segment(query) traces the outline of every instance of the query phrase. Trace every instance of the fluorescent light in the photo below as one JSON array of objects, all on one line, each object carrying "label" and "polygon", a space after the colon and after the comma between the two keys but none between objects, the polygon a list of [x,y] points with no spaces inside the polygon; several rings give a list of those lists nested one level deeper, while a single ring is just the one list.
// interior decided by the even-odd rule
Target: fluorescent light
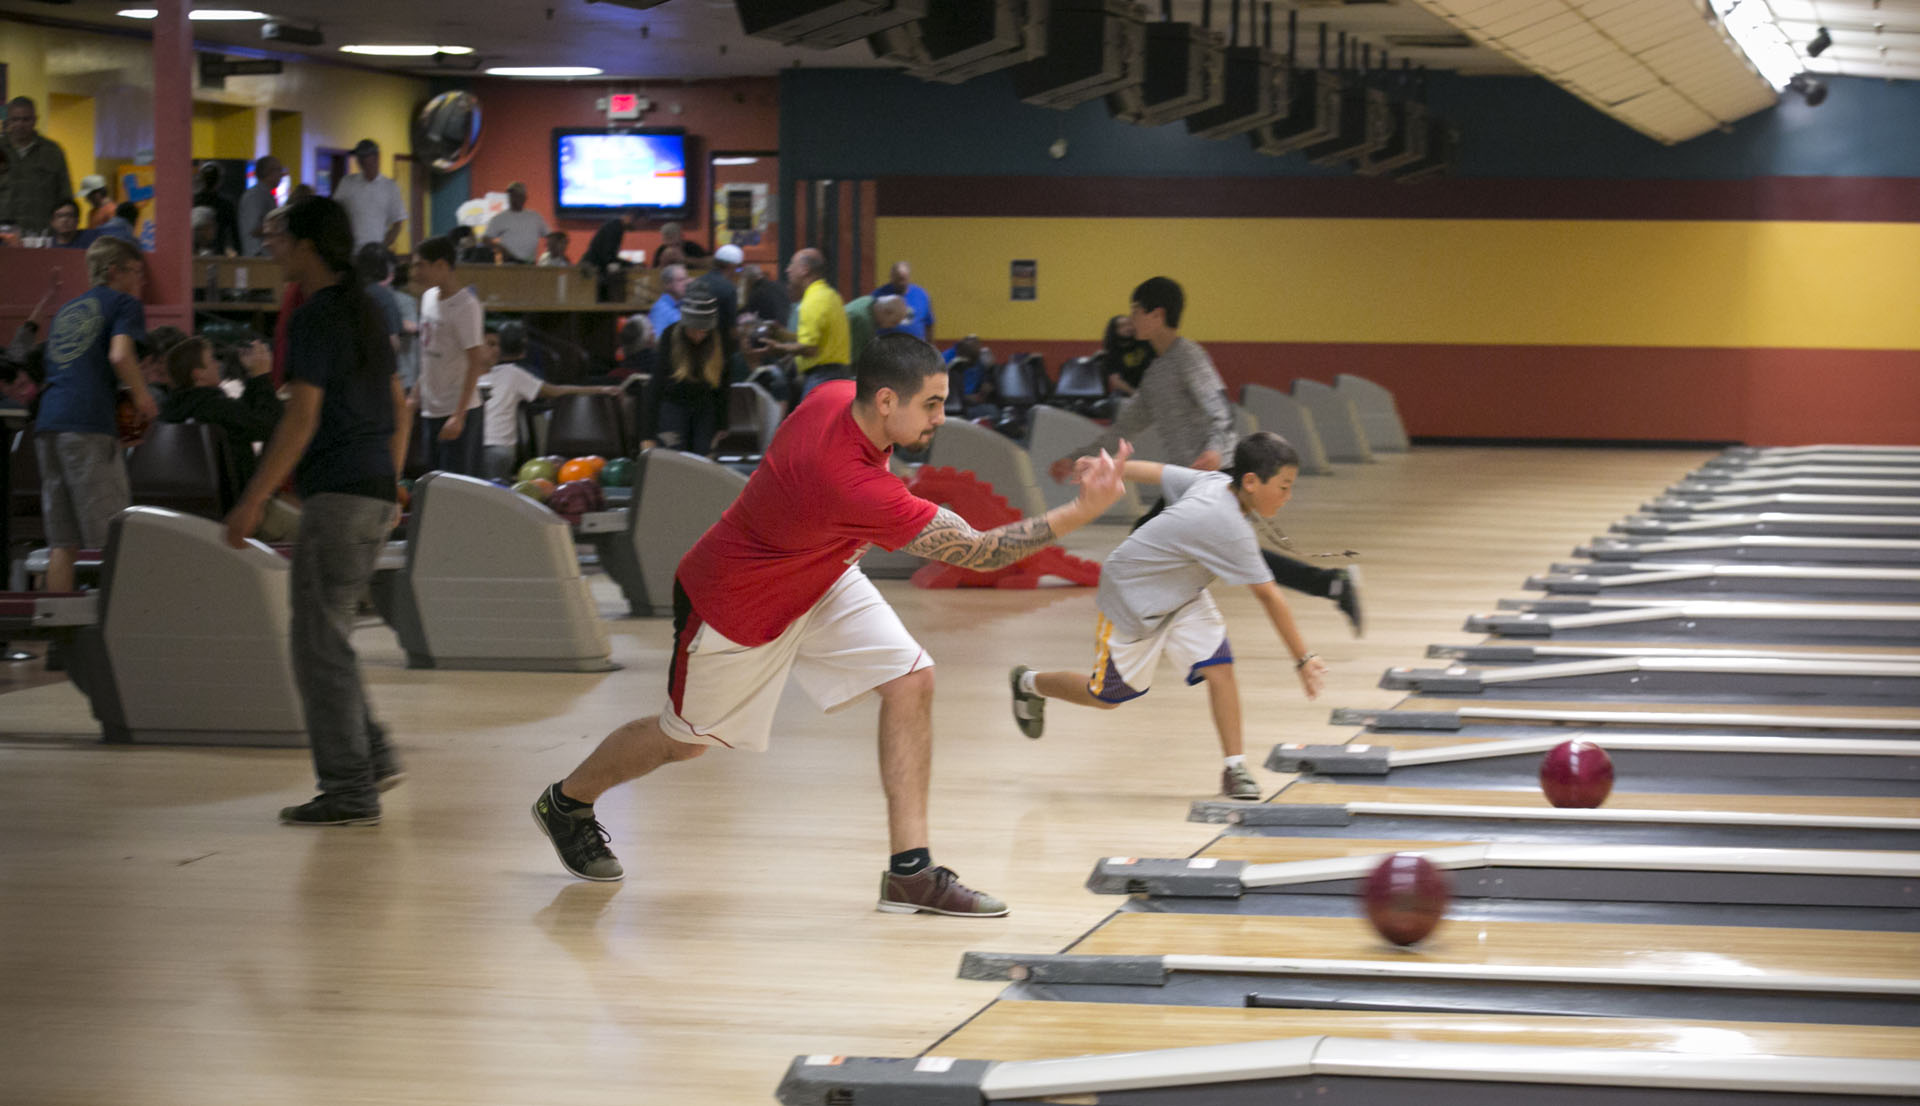
[{"label": "fluorescent light", "polygon": [[[189,19],[193,21],[262,21],[268,18],[266,13],[250,10],[204,9],[195,9],[189,12]],[[146,20],[157,18],[158,13],[157,9],[141,9],[122,9],[116,14],[124,18]]]},{"label": "fluorescent light", "polygon": [[1714,0],[1714,7],[1726,29],[1762,76],[1777,90],[1784,90],[1790,80],[1803,66],[1791,41],[1779,26],[1765,0]]},{"label": "fluorescent light", "polygon": [[473,53],[473,48],[465,46],[409,44],[382,45],[378,44],[352,44],[339,47],[342,52],[362,55],[400,57],[430,57],[438,54],[467,55]]},{"label": "fluorescent light", "polygon": [[602,68],[577,66],[552,66],[544,67],[495,67],[484,70],[485,75],[508,77],[583,77],[603,74]]},{"label": "fluorescent light", "polygon": [[740,166],[757,164],[758,158],[754,157],[717,157],[712,159],[711,164],[718,166]]}]

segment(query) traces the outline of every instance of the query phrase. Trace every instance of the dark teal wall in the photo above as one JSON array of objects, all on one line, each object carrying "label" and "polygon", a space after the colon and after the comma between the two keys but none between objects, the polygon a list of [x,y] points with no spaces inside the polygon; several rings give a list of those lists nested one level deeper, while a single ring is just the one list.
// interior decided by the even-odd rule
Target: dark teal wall
[{"label": "dark teal wall", "polygon": [[[1190,138],[1180,124],[1144,129],[1112,121],[1099,101],[1064,112],[1020,104],[1005,73],[954,86],[918,81],[887,69],[785,70],[781,77],[782,170],[792,179],[926,175],[1089,176],[1339,176],[1345,171],[1316,168],[1297,155],[1275,158],[1255,153],[1243,138],[1218,141]],[[1710,133],[1671,148],[1647,139],[1541,78],[1433,76],[1429,104],[1463,129],[1459,176],[1676,179],[1741,179],[1770,176],[1920,177],[1920,83],[1834,78],[1827,101],[1816,110],[1791,93],[1777,106],[1733,124],[1731,133]],[[1067,157],[1053,160],[1047,149],[1058,137],[1068,140]]]}]

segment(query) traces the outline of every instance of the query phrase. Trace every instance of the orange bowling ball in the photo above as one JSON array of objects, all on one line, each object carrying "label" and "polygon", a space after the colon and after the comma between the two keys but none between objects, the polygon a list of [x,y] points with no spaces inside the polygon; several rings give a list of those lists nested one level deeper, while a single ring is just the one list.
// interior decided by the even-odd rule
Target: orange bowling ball
[{"label": "orange bowling ball", "polygon": [[576,480],[597,480],[599,475],[605,464],[605,459],[597,455],[587,455],[571,459],[560,467],[557,483],[563,484]]}]

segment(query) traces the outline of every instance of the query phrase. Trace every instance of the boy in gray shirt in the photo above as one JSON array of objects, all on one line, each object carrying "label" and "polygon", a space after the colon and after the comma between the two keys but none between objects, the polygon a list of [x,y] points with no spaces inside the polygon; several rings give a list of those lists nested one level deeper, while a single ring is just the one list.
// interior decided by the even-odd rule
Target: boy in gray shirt
[{"label": "boy in gray shirt", "polygon": [[[1076,458],[1111,449],[1123,438],[1134,439],[1149,426],[1158,431],[1171,457],[1193,469],[1216,470],[1234,450],[1235,434],[1233,416],[1222,379],[1203,348],[1179,333],[1184,307],[1184,292],[1178,283],[1167,277],[1153,277],[1133,289],[1129,317],[1137,338],[1148,342],[1156,353],[1135,394],[1117,414],[1111,427],[1097,438],[1053,463],[1050,472],[1056,482],[1065,483]],[[1269,550],[1263,554],[1269,570],[1280,586],[1334,601],[1359,636],[1362,626],[1357,567],[1321,568]],[[1165,501],[1142,518],[1142,523],[1158,514]]]},{"label": "boy in gray shirt", "polygon": [[1206,590],[1213,581],[1250,587],[1292,656],[1307,697],[1318,697],[1326,667],[1305,645],[1259,545],[1251,516],[1270,520],[1287,501],[1298,473],[1299,457],[1290,445],[1273,433],[1258,432],[1241,439],[1225,472],[1212,472],[1150,462],[1128,461],[1125,479],[1161,484],[1167,506],[1125,539],[1104,564],[1097,597],[1096,654],[1091,678],[1072,671],[1039,672],[1020,664],[1010,674],[1014,720],[1026,737],[1037,738],[1043,734],[1045,700],[1053,698],[1109,710],[1146,692],[1163,652],[1185,673],[1188,685],[1205,682],[1223,753],[1222,795],[1233,799],[1258,800],[1262,789],[1245,767],[1239,695],[1223,616]]}]

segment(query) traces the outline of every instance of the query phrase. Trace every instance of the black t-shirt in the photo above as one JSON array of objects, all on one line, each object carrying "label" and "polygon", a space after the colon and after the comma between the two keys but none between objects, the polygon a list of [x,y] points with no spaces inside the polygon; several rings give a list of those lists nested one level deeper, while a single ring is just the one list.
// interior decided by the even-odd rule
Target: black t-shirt
[{"label": "black t-shirt", "polygon": [[603,270],[620,259],[620,247],[628,228],[623,218],[615,218],[604,223],[595,233],[581,259],[581,263]]},{"label": "black t-shirt", "polygon": [[395,429],[391,385],[395,361],[378,305],[361,290],[362,304],[356,305],[343,285],[322,288],[293,314],[289,328],[288,377],[324,389],[319,425],[295,472],[296,490],[303,498],[325,493],[354,494],[387,501],[395,500],[395,477],[389,442]]},{"label": "black t-shirt", "polygon": [[1116,336],[1109,339],[1105,347],[1107,372],[1119,373],[1129,386],[1137,390],[1148,367],[1156,356],[1150,343],[1137,339],[1124,339]]},{"label": "black t-shirt", "polygon": [[222,194],[214,191],[200,190],[192,198],[192,207],[206,206],[216,212],[216,236],[214,248],[217,252],[239,254],[242,248],[238,222],[237,209],[234,203]]}]

